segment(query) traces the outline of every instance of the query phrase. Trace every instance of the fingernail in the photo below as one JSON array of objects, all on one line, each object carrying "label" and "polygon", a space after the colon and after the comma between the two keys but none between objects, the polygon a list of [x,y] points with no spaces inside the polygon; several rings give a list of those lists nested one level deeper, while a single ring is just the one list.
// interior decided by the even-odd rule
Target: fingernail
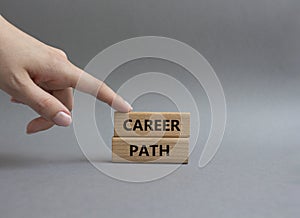
[{"label": "fingernail", "polygon": [[132,111],[133,109],[133,108],[128,102],[124,100],[126,104],[127,104],[130,109],[129,111]]},{"label": "fingernail", "polygon": [[53,121],[56,125],[63,126],[68,126],[72,123],[72,119],[71,116],[62,111],[61,111],[57,113],[53,119]]}]

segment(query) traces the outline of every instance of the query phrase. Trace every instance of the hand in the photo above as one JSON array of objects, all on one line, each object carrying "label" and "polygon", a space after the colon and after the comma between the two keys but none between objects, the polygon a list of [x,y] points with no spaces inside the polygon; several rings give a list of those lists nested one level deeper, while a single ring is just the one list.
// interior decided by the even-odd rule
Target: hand
[{"label": "hand", "polygon": [[[10,95],[12,102],[26,104],[38,113],[40,117],[33,119],[27,126],[27,133],[33,133],[51,128],[55,124],[61,126],[68,126],[72,123],[71,113],[73,101],[72,88],[94,95],[98,99],[104,101],[115,109],[121,112],[129,112],[133,108],[104,83],[88,74],[71,63],[63,51],[49,46],[39,41],[23,32],[12,25],[0,16],[0,88]],[[80,78],[80,85],[77,84]]]}]

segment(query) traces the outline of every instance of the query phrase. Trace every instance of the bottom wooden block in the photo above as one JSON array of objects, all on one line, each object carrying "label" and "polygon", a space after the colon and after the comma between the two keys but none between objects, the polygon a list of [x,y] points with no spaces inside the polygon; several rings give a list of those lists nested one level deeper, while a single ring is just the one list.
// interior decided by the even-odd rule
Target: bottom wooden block
[{"label": "bottom wooden block", "polygon": [[188,163],[189,149],[189,138],[142,138],[138,137],[134,138],[126,137],[112,137],[112,162],[125,162],[148,163]]}]

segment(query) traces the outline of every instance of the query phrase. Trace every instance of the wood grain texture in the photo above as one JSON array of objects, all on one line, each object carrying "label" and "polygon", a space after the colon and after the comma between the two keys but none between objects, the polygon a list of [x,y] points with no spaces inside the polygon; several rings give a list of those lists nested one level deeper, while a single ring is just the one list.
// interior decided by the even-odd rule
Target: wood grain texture
[{"label": "wood grain texture", "polygon": [[115,112],[114,117],[114,136],[127,137],[169,137],[173,138],[186,137],[190,137],[190,113],[170,112],[135,112],[123,113]]},{"label": "wood grain texture", "polygon": [[153,138],[121,137],[112,137],[112,162],[123,162],[146,163],[188,163],[189,149],[189,138]]}]

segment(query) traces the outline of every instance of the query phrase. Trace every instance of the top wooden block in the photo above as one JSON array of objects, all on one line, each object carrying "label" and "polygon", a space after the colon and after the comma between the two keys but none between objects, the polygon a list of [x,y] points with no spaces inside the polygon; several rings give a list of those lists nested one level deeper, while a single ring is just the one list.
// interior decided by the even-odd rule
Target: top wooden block
[{"label": "top wooden block", "polygon": [[114,119],[114,136],[117,137],[170,137],[174,138],[185,137],[190,137],[190,113],[170,112],[133,112],[125,113],[115,112]]}]

